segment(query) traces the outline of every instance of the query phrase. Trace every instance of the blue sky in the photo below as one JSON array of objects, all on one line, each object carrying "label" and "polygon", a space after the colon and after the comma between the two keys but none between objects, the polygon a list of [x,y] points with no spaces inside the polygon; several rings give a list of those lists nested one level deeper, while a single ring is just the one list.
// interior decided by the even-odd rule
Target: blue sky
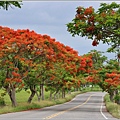
[{"label": "blue sky", "polygon": [[[13,7],[15,8],[11,9],[13,8],[9,8],[8,12],[2,9],[0,11],[0,19],[1,17],[0,24],[2,26],[6,26],[15,29],[28,29],[33,30],[38,33],[41,34],[46,34],[57,40],[55,41],[59,41],[62,43],[71,47],[79,52],[79,55],[82,55],[87,53],[91,50],[95,49],[101,51],[106,51],[108,47],[108,45],[100,44],[96,47],[94,47],[91,45],[92,41],[85,38],[79,36],[73,37],[67,31],[66,23],[71,22],[74,17],[76,13],[76,8],[79,6],[87,7],[92,6],[97,10],[102,2],[110,3],[113,1],[64,1],[66,2],[60,1],[22,1],[23,4],[21,9]],[[105,55],[110,58],[114,58],[114,54],[108,54],[106,53]],[[117,3],[120,3],[120,2],[117,1]]]}]

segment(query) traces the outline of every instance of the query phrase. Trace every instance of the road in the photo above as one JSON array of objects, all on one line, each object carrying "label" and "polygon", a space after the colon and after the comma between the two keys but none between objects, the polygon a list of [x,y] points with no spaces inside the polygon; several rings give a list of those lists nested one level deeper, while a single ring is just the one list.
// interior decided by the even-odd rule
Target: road
[{"label": "road", "polygon": [[112,120],[119,120],[115,118],[114,118],[106,111],[105,104],[103,102],[103,97],[105,94],[106,93],[98,92],[86,92],[88,93],[81,94],[76,96],[72,101],[59,105],[57,105],[40,109],[36,110],[33,110],[21,112],[12,113],[4,114],[0,115],[0,120],[107,120],[105,119]]}]

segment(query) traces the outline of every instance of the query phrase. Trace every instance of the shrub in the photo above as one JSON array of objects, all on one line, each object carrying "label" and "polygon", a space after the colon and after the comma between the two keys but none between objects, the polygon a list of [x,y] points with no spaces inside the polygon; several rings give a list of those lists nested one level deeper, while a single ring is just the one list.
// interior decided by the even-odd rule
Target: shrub
[{"label": "shrub", "polygon": [[5,102],[3,97],[0,97],[0,106],[5,106]]},{"label": "shrub", "polygon": [[116,103],[119,104],[120,104],[120,94],[117,94],[114,98]]}]

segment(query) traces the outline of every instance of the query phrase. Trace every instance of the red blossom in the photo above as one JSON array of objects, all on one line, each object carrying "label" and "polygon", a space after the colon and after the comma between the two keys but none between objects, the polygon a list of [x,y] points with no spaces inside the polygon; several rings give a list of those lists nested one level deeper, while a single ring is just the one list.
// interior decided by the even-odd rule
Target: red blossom
[{"label": "red blossom", "polygon": [[94,40],[92,43],[93,46],[97,46],[99,44],[97,40]]}]

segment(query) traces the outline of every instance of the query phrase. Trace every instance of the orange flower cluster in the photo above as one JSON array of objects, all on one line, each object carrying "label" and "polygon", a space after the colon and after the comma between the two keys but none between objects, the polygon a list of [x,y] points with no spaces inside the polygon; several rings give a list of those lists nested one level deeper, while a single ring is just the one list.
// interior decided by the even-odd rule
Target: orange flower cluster
[{"label": "orange flower cluster", "polygon": [[94,16],[90,16],[88,19],[88,23],[93,22],[94,22]]},{"label": "orange flower cluster", "polygon": [[86,78],[87,82],[88,82],[96,84],[99,82],[99,77],[95,74],[96,75],[91,75]]},{"label": "orange flower cluster", "polygon": [[101,15],[102,17],[106,17],[106,13],[104,12],[102,12]]},{"label": "orange flower cluster", "polygon": [[116,86],[120,85],[120,73],[116,73],[114,72],[112,73],[106,73],[107,80],[106,78],[105,81],[105,82],[109,84],[111,86],[118,87]]},{"label": "orange flower cluster", "polygon": [[12,74],[14,77],[19,77],[21,75],[13,71]]},{"label": "orange flower cluster", "polygon": [[93,46],[97,46],[99,44],[97,40],[93,40],[92,44]]},{"label": "orange flower cluster", "polygon": [[93,7],[91,5],[90,7],[85,9],[84,13],[85,15],[89,15],[93,13]]},{"label": "orange flower cluster", "polygon": [[93,25],[87,28],[86,29],[87,32],[91,32],[95,30],[93,29],[95,29]]}]

